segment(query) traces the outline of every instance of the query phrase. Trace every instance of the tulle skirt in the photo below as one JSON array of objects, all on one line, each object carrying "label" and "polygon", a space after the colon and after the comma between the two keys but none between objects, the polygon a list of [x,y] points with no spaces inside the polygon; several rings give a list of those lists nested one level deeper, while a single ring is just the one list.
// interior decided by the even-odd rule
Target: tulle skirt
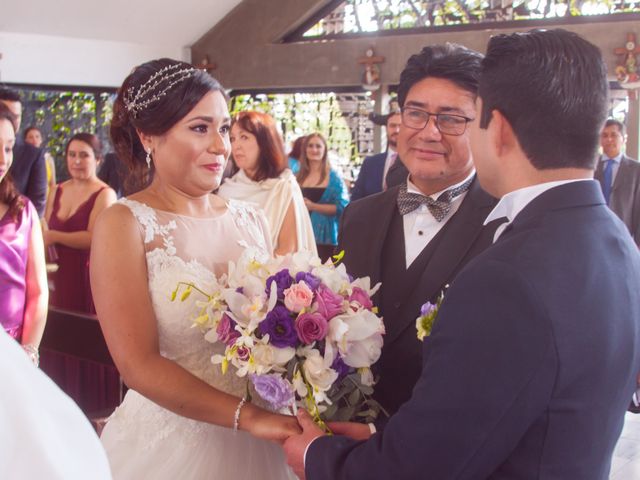
[{"label": "tulle skirt", "polygon": [[163,480],[198,480],[202,479],[229,480],[292,480],[297,478],[286,464],[284,453],[277,444],[256,438],[244,432],[234,432],[230,429],[195,421],[175,414],[157,405],[134,391],[129,391],[123,403],[114,413],[103,430],[101,439],[109,460],[114,480],[140,480],[144,479]]}]

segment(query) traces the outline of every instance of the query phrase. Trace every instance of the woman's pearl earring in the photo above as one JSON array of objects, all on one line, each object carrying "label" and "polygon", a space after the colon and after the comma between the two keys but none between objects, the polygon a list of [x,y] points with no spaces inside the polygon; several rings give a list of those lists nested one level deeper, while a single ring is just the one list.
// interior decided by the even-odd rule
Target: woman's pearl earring
[{"label": "woman's pearl earring", "polygon": [[147,149],[149,150],[146,150],[146,161],[148,169],[152,168],[151,167],[151,149]]}]

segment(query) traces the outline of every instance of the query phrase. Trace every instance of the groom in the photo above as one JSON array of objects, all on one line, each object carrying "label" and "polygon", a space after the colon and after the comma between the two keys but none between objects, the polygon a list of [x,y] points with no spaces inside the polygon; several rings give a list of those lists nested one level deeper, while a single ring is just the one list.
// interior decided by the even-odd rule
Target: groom
[{"label": "groom", "polygon": [[[476,119],[470,127],[474,159],[482,187],[501,200],[486,220],[506,215],[509,225],[497,230],[495,243],[463,269],[448,290],[423,360],[422,374],[411,397],[381,432],[362,442],[341,436],[323,437],[304,412],[298,414],[304,433],[289,438],[284,445],[289,461],[301,478],[316,479],[560,479],[603,480],[608,478],[614,446],[622,428],[624,415],[640,361],[640,255],[625,226],[607,208],[598,184],[591,178],[599,132],[606,115],[608,86],[605,67],[597,47],[564,29],[494,36],[490,41],[482,67]],[[350,431],[339,424],[337,434]]]}]

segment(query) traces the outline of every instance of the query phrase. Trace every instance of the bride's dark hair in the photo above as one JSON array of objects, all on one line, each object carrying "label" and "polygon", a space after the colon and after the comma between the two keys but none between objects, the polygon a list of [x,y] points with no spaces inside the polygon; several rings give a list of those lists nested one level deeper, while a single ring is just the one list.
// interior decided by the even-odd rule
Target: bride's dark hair
[{"label": "bride's dark hair", "polygon": [[111,139],[119,159],[129,168],[129,175],[125,183],[125,193],[133,192],[145,187],[149,183],[151,170],[146,165],[146,153],[136,131],[151,135],[163,135],[187,114],[210,91],[219,91],[227,98],[226,94],[219,82],[204,71],[195,69],[192,65],[184,62],[164,58],[145,63],[135,68],[124,81],[118,92],[113,108],[113,115],[110,130]]}]

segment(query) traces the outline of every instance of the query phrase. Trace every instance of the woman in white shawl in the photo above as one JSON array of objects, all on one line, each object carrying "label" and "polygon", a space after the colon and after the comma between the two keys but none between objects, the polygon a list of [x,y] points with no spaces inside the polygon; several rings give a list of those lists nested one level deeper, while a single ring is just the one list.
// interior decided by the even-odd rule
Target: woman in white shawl
[{"label": "woman in white shawl", "polygon": [[252,111],[239,113],[233,120],[230,137],[233,158],[239,170],[233,177],[227,179],[221,186],[218,193],[222,198],[240,200],[256,204],[265,212],[271,232],[271,238],[275,254],[283,255],[288,253],[305,250],[317,253],[314,235],[308,211],[305,206],[301,191],[295,177],[288,167],[282,139],[277,130],[274,119],[268,114]]}]

